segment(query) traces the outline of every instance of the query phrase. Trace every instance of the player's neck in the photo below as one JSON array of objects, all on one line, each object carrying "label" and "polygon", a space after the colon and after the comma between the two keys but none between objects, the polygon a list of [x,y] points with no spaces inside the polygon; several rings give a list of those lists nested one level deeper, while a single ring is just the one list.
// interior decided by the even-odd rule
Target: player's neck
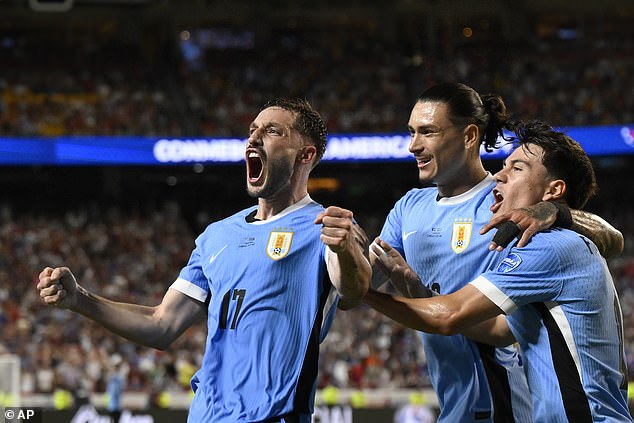
[{"label": "player's neck", "polygon": [[279,193],[278,195],[267,198],[258,198],[258,209],[255,218],[259,220],[266,220],[276,215],[304,198],[308,194],[306,189],[302,190],[298,190],[289,194]]},{"label": "player's neck", "polygon": [[453,197],[465,193],[474,187],[486,177],[488,174],[480,162],[480,165],[464,169],[460,169],[453,178],[450,179],[445,182],[437,184],[438,192],[440,197]]}]

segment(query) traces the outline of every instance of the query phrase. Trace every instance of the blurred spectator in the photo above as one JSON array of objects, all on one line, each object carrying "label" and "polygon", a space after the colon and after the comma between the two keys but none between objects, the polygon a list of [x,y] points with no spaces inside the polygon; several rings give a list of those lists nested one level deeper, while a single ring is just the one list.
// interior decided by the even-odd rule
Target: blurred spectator
[{"label": "blurred spectator", "polygon": [[634,46],[628,37],[615,40],[605,37],[569,40],[528,39],[512,43],[493,42],[455,47],[450,54],[411,53],[401,45],[372,30],[348,34],[344,32],[328,35],[308,30],[292,34],[270,34],[258,42],[262,45],[275,45],[275,49],[254,48],[248,51],[208,50],[196,67],[188,66],[184,56],[177,67],[171,65],[172,55],[160,55],[149,61],[143,53],[144,46],[121,46],[111,41],[102,45],[95,38],[88,49],[83,45],[61,45],[46,50],[27,40],[22,48],[10,50],[0,63],[5,65],[0,80],[0,136],[115,135],[205,137],[244,137],[252,116],[266,99],[282,96],[308,97],[323,113],[331,133],[369,133],[406,132],[406,117],[413,101],[406,93],[418,93],[428,86],[447,80],[463,82],[482,92],[500,93],[515,117],[543,119],[560,126],[603,125],[634,122],[634,97],[627,88],[634,86]]},{"label": "blurred spectator", "polygon": [[107,409],[112,423],[118,423],[121,415],[122,407],[121,398],[125,387],[124,384],[124,377],[125,375],[123,369],[124,368],[122,359],[119,354],[114,354],[111,359],[111,363],[106,390],[108,398],[107,401]]}]

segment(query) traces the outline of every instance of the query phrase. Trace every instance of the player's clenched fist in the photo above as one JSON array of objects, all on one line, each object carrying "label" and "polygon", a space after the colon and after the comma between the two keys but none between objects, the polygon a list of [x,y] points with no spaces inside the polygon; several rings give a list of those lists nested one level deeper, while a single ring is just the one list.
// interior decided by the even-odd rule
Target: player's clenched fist
[{"label": "player's clenched fist", "polygon": [[322,242],[328,246],[333,252],[338,253],[345,251],[351,245],[354,240],[353,231],[353,213],[348,210],[334,206],[330,206],[323,212],[319,214],[315,220],[316,224],[322,224],[321,234],[320,238]]},{"label": "player's clenched fist", "polygon": [[47,267],[39,274],[39,280],[37,287],[40,297],[44,303],[62,308],[70,308],[75,305],[77,294],[77,284],[75,278],[68,268],[64,267],[53,268]]}]

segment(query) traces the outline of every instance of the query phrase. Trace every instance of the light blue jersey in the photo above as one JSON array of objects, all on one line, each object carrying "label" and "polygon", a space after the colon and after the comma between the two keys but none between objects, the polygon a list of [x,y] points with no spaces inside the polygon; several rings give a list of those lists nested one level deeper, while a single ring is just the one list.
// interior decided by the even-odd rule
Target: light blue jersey
[{"label": "light blue jersey", "polygon": [[600,255],[595,245],[583,236],[568,230],[554,229],[534,236],[525,248],[506,247],[504,260],[471,283],[508,315],[507,320],[525,355],[525,366],[533,401],[534,418],[536,422],[632,422],[627,406],[627,375],[622,342],[622,315],[614,285],[605,261]]},{"label": "light blue jersey", "polygon": [[124,383],[122,375],[117,371],[108,379],[106,391],[108,395],[107,408],[108,411],[111,412],[121,411],[122,407],[121,401],[121,397],[123,392],[123,383]]},{"label": "light blue jersey", "polygon": [[[437,199],[438,188],[413,189],[397,202],[387,218],[380,237],[400,252],[421,278],[427,287],[438,293],[447,294],[457,291],[486,270],[490,264],[501,259],[500,253],[489,252],[488,248],[492,235],[481,236],[478,230],[492,218],[490,208],[493,203],[492,190],[496,183],[490,173],[485,179],[472,189],[458,196]],[[527,384],[517,350],[513,347],[498,349],[473,342],[462,335],[447,336],[422,333],[423,343],[431,380],[439,400],[440,408],[439,422],[445,423],[466,422],[530,422],[531,411]]]},{"label": "light blue jersey", "polygon": [[189,261],[172,287],[200,301],[208,301],[208,334],[202,367],[191,380],[195,393],[188,422],[260,422],[291,413],[299,414],[299,421],[309,421],[313,408],[318,362],[318,350],[324,307],[332,286],[328,278],[325,259],[326,247],[320,240],[321,226],[314,224],[314,219],[324,209],[307,197],[271,219],[248,223],[246,218],[258,208],[252,207],[211,225],[196,239],[196,246]]}]

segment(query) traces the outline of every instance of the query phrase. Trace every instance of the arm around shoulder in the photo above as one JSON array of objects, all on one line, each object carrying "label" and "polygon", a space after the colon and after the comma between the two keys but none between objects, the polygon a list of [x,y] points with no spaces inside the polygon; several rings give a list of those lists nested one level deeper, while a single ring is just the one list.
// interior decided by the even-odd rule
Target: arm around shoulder
[{"label": "arm around shoulder", "polygon": [[579,210],[571,210],[573,222],[571,229],[587,237],[594,242],[603,257],[608,258],[614,257],[622,252],[624,247],[624,239],[622,233],[599,216],[591,213]]}]

